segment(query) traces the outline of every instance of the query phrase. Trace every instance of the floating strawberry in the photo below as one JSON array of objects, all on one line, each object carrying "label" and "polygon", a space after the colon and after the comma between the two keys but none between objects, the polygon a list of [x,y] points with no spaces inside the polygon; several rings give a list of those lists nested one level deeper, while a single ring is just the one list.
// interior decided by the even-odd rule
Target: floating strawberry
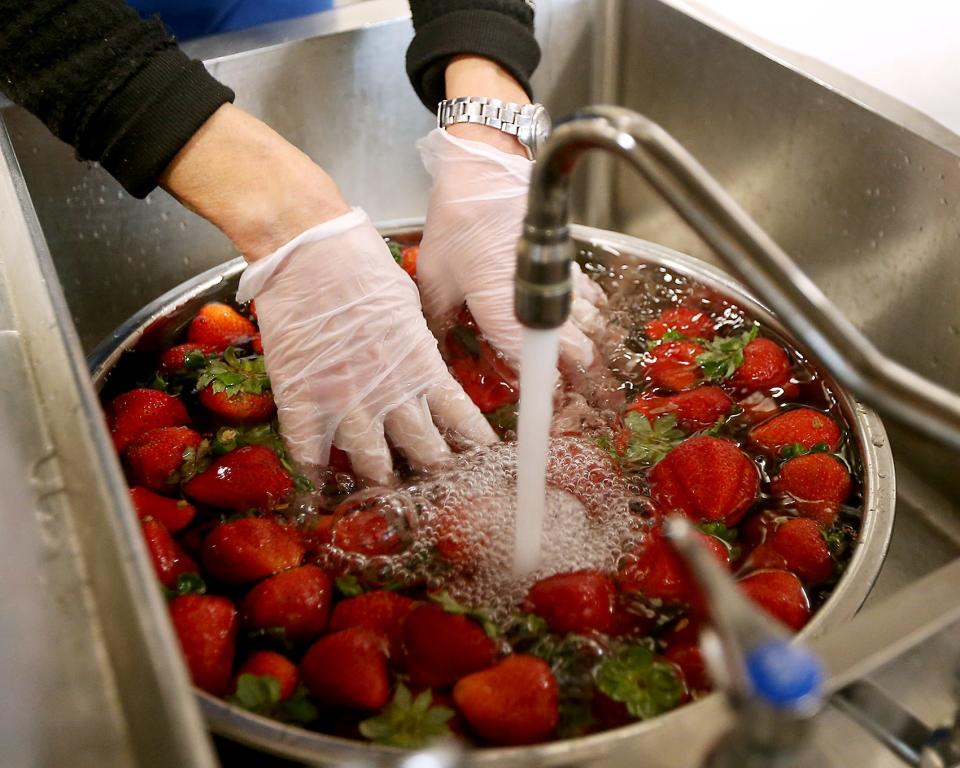
[{"label": "floating strawberry", "polygon": [[449,365],[465,392],[484,414],[490,414],[505,406],[517,403],[519,395],[516,385],[516,374],[486,341],[479,337],[475,328],[459,324],[446,333],[445,344]]},{"label": "floating strawberry", "polygon": [[711,689],[711,680],[697,642],[688,642],[669,644],[663,654],[665,659],[677,665],[681,670],[687,687],[692,691],[705,691]]},{"label": "floating strawberry", "polygon": [[685,340],[663,342],[648,353],[648,361],[645,373],[652,386],[659,389],[674,391],[688,389],[695,386],[703,380],[702,372],[697,359],[706,352],[706,347],[696,342]]},{"label": "floating strawberry", "polygon": [[208,346],[219,352],[235,345],[241,345],[251,339],[257,333],[254,324],[224,303],[211,303],[204,306],[191,322],[187,332],[187,341]]},{"label": "floating strawberry", "polygon": [[497,645],[477,622],[465,615],[449,613],[437,604],[425,603],[413,608],[404,625],[403,635],[406,654],[405,664],[412,683],[418,687],[442,687],[450,685],[463,676],[491,665],[497,656]]},{"label": "floating strawberry", "polygon": [[404,624],[415,604],[411,598],[389,591],[372,591],[339,602],[334,609],[330,624],[331,632],[354,627],[361,627],[377,633],[384,637],[388,642],[391,659],[399,660],[403,651],[403,636]]},{"label": "floating strawberry", "polygon": [[680,335],[690,338],[712,339],[715,334],[714,322],[707,310],[684,307],[674,307],[666,310],[660,314],[658,318],[647,322],[645,326],[645,334],[648,339],[659,340],[669,333]]},{"label": "floating strawberry", "polygon": [[650,493],[665,513],[679,512],[694,520],[719,521],[727,525],[734,525],[756,499],[759,488],[759,473],[751,459],[730,441],[704,435],[690,438],[674,449],[649,472]]},{"label": "floating strawberry", "polygon": [[230,423],[247,424],[268,421],[276,410],[262,354],[238,358],[235,348],[231,347],[223,352],[223,357],[210,360],[200,372],[196,384],[200,403],[222,419]]},{"label": "floating strawberry", "polygon": [[597,688],[602,694],[623,705],[632,718],[646,720],[674,708],[688,697],[681,670],[672,662],[655,656],[647,645],[629,645],[604,658],[594,673]]},{"label": "floating strawberry", "polygon": [[202,595],[187,595],[173,599],[169,605],[170,616],[194,684],[213,695],[224,696],[231,688],[231,673],[234,659],[237,628],[237,615],[233,604],[225,597]]},{"label": "floating strawberry", "polygon": [[198,451],[201,445],[202,439],[198,433],[187,427],[162,427],[145,432],[130,443],[126,451],[125,459],[129,474],[133,483],[161,493],[174,490],[173,486],[180,482],[185,471],[195,466]]},{"label": "floating strawberry", "polygon": [[122,453],[130,443],[150,430],[163,427],[176,427],[188,424],[191,420],[185,407],[178,398],[158,390],[145,388],[137,388],[124,393],[114,398],[106,408],[106,417],[114,444],[118,452]]},{"label": "floating strawberry", "polygon": [[768,338],[756,338],[748,343],[743,350],[743,362],[729,379],[728,384],[740,392],[750,393],[782,388],[787,397],[794,397],[797,392],[797,386],[791,382],[792,368],[788,355],[783,348]]},{"label": "floating strawberry", "polygon": [[148,517],[141,520],[142,532],[158,578],[162,585],[170,590],[176,590],[179,577],[184,574],[193,573],[200,573],[197,565],[181,548],[172,538],[167,530],[160,522]]},{"label": "floating strawberry", "polygon": [[757,604],[787,626],[795,630],[801,629],[809,619],[810,613],[809,601],[800,581],[796,575],[784,570],[769,569],[757,571],[739,581],[740,588]]},{"label": "floating strawberry", "polygon": [[248,592],[241,605],[241,614],[244,626],[249,630],[282,630],[284,639],[295,644],[307,643],[313,640],[326,629],[330,615],[333,596],[333,587],[330,577],[322,570],[316,566],[308,564],[278,573],[257,584]]},{"label": "floating strawberry", "polygon": [[270,518],[248,517],[221,523],[209,533],[203,543],[202,558],[206,570],[217,579],[234,584],[241,584],[256,581],[299,566],[304,553],[303,546],[297,534]]},{"label": "floating strawberry", "polygon": [[820,411],[809,408],[802,407],[792,409],[782,413],[752,429],[749,434],[749,439],[752,445],[772,455],[784,455],[785,448],[789,453],[821,448],[834,453],[839,447],[841,436],[840,429],[830,417]]},{"label": "floating strawberry", "polygon": [[166,375],[173,375],[199,371],[206,365],[208,358],[217,354],[217,349],[211,345],[187,342],[170,348],[162,353],[159,360],[159,371]]},{"label": "floating strawberry", "polygon": [[375,494],[355,495],[341,503],[334,511],[334,519],[331,529],[331,542],[340,549],[368,556],[397,554],[410,543],[412,535],[403,517],[403,513],[394,507],[391,499]]},{"label": "floating strawberry", "polygon": [[491,743],[506,746],[514,746],[537,743],[549,739],[559,719],[559,709],[557,684],[549,665],[540,659],[530,655],[512,655],[492,667],[468,675],[459,680],[453,690],[454,701],[472,730]]},{"label": "floating strawberry", "polygon": [[708,428],[729,414],[733,407],[733,400],[718,386],[705,385],[666,396],[647,394],[627,406],[626,411],[642,413],[653,425],[662,415],[675,415],[679,428],[689,433]]},{"label": "floating strawberry", "polygon": [[546,620],[551,630],[559,634],[575,633],[582,634],[593,632],[608,633],[613,625],[616,596],[616,587],[610,577],[595,571],[578,571],[578,572],[558,574],[538,581],[529,589],[528,598],[532,611]]},{"label": "floating strawberry", "polygon": [[846,466],[839,460],[830,454],[820,452],[799,456],[785,462],[771,484],[771,491],[793,499],[800,514],[814,519],[826,526],[832,525],[840,507],[848,498],[851,488],[851,478]]},{"label": "floating strawberry", "polygon": [[815,587],[828,581],[835,575],[835,566],[821,526],[817,521],[807,518],[792,518],[784,521],[779,525],[770,537],[769,546],[785,559],[786,569],[796,574],[807,587]]},{"label": "floating strawberry", "polygon": [[430,689],[419,692],[415,697],[403,683],[399,683],[391,701],[379,714],[360,723],[359,728],[361,735],[379,744],[407,749],[415,749],[425,747],[438,740],[448,738],[454,730],[455,711],[447,703],[454,703],[447,696],[434,694]]},{"label": "floating strawberry", "polygon": [[285,470],[277,456],[272,450],[260,445],[248,445],[229,452],[184,485],[184,492],[194,500],[210,506],[242,512],[252,509],[268,510],[278,505],[293,490],[294,484],[290,473]]},{"label": "floating strawberry", "polygon": [[163,524],[170,534],[175,534],[187,526],[194,518],[196,514],[196,507],[181,499],[174,499],[160,495],[143,487],[136,486],[128,490],[131,500],[137,513],[140,518],[150,517]]},{"label": "floating strawberry", "polygon": [[259,677],[269,676],[275,679],[278,685],[277,703],[282,702],[292,697],[296,691],[299,683],[299,675],[296,665],[283,655],[272,651],[254,651],[239,668],[236,676],[238,680],[244,675]]},{"label": "floating strawberry", "polygon": [[363,710],[379,710],[389,701],[390,687],[388,678],[386,641],[378,634],[361,627],[352,627],[323,637],[313,644],[302,659],[300,667],[301,676],[311,694],[324,704],[329,706]]},{"label": "floating strawberry", "polygon": [[[697,588],[689,572],[672,546],[657,528],[635,551],[627,555],[619,569],[618,578],[621,588],[626,592],[638,592],[648,599],[667,603],[690,602],[696,598]],[[728,550],[724,543],[715,537],[698,532],[695,533],[723,565],[728,565]]]}]

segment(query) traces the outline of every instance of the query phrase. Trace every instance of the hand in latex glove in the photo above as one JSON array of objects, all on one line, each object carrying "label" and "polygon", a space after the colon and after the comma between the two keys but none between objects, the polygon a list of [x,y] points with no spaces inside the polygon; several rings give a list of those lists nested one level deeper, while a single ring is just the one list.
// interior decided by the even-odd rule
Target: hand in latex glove
[{"label": "hand in latex glove", "polygon": [[[522,231],[532,162],[521,156],[508,154],[481,142],[462,140],[437,128],[417,144],[424,164],[434,180],[425,227],[417,262],[417,275],[424,309],[432,321],[456,310],[465,302],[486,338],[516,366],[520,359],[521,332],[514,310],[514,283],[517,243]],[[561,357],[570,363],[588,366],[593,362],[594,346],[582,331],[596,321],[596,307],[603,299],[602,291],[573,264],[574,297],[571,318],[561,329]]]},{"label": "hand in latex glove", "polygon": [[423,317],[416,286],[391,257],[389,250],[363,211],[358,209],[314,227],[244,271],[237,296],[238,301],[256,300],[267,368],[273,384],[282,433],[293,458],[305,464],[327,465],[331,443],[348,453],[357,473],[383,484],[391,482],[392,464],[385,434],[416,468],[436,464],[451,455],[433,420],[473,441],[487,443],[497,440],[490,426],[449,373]]}]

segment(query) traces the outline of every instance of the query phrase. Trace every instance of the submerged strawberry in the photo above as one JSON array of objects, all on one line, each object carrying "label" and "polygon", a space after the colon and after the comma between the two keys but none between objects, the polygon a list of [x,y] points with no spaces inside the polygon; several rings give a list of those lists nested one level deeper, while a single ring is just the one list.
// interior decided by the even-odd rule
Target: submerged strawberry
[{"label": "submerged strawberry", "polygon": [[237,615],[233,604],[225,597],[202,595],[187,595],[173,599],[169,605],[170,616],[194,684],[212,695],[224,696],[230,690],[237,629]]},{"label": "submerged strawberry", "polygon": [[161,493],[171,491],[181,479],[184,466],[195,462],[196,454],[203,439],[198,433],[187,427],[163,427],[149,430],[131,442],[127,449],[125,459],[129,475],[133,483]]},{"label": "submerged strawberry", "polygon": [[237,679],[244,675],[251,675],[257,677],[269,676],[277,680],[279,694],[276,702],[283,702],[293,696],[297,689],[299,682],[299,675],[296,665],[284,656],[272,651],[256,651],[249,656],[239,668],[236,675]]},{"label": "submerged strawberry", "polygon": [[212,345],[187,342],[170,348],[161,354],[159,361],[159,370],[162,374],[169,375],[178,374],[201,369],[206,363],[208,357],[216,354],[217,350]]},{"label": "submerged strawberry", "polygon": [[361,627],[377,633],[386,639],[389,646],[391,659],[400,660],[403,648],[403,630],[406,620],[415,604],[411,598],[391,591],[373,591],[338,602],[335,608],[330,623],[331,632],[354,627]]},{"label": "submerged strawberry", "polygon": [[675,415],[679,427],[688,433],[708,428],[729,414],[733,407],[733,400],[718,386],[704,385],[695,388],[666,396],[644,395],[627,406],[626,411],[642,413],[652,424],[660,417],[666,415]]},{"label": "submerged strawberry", "polygon": [[825,453],[813,453],[793,458],[785,462],[771,484],[771,492],[792,498],[798,511],[803,515],[814,519],[827,527],[833,523],[841,505],[848,499],[851,489],[851,478],[846,466],[833,455]]},{"label": "submerged strawberry", "polygon": [[791,384],[792,366],[785,350],[779,345],[767,338],[756,338],[748,343],[743,351],[743,362],[727,383],[739,391],[747,393],[781,388],[785,389],[787,396],[795,396],[797,385]]},{"label": "submerged strawberry", "polygon": [[199,573],[199,567],[181,548],[173,539],[165,527],[159,522],[151,518],[144,518],[141,522],[142,532],[158,579],[163,586],[170,590],[176,590],[179,576],[190,573]]},{"label": "submerged strawberry", "polygon": [[[621,588],[626,592],[641,593],[646,599],[668,603],[684,602],[688,603],[696,599],[697,588],[689,572],[672,546],[657,529],[637,549],[626,556],[619,569],[618,578]],[[694,533],[723,565],[728,565],[728,549],[718,538],[698,532]]]},{"label": "submerged strawberry", "polygon": [[551,736],[559,718],[559,700],[556,680],[549,665],[537,657],[525,655],[511,655],[493,667],[464,676],[454,687],[453,699],[472,730],[488,741],[496,745],[513,746],[537,743],[546,740]]},{"label": "submerged strawberry", "polygon": [[558,574],[538,581],[529,589],[528,600],[533,612],[545,619],[553,632],[560,634],[586,634],[590,632],[608,633],[613,626],[616,597],[616,587],[610,577],[595,571],[578,571],[578,572]]},{"label": "submerged strawberry", "polygon": [[695,342],[683,340],[664,342],[656,347],[649,354],[649,361],[646,368],[646,376],[653,387],[664,390],[679,391],[693,387],[702,381],[702,372],[697,359],[707,351],[704,346]]},{"label": "submerged strawberry", "polygon": [[232,424],[248,424],[268,421],[276,410],[262,354],[239,358],[237,350],[231,347],[224,351],[223,357],[210,360],[200,371],[196,385],[200,403],[223,420]]},{"label": "submerged strawberry", "polygon": [[749,434],[749,439],[752,445],[772,455],[781,455],[784,450],[796,446],[801,450],[810,450],[821,446],[831,452],[838,450],[841,437],[840,429],[830,417],[820,411],[809,408],[801,407],[784,412],[752,429]]},{"label": "submerged strawberry", "polygon": [[324,636],[311,646],[301,661],[300,669],[303,680],[312,695],[327,706],[364,710],[379,710],[389,701],[390,691],[387,666],[386,641],[379,635],[361,627],[353,627]]},{"label": "submerged strawberry", "polygon": [[107,421],[115,447],[122,454],[129,444],[149,430],[164,427],[176,427],[189,424],[190,418],[183,403],[177,398],[158,390],[145,388],[137,388],[124,393],[114,398],[106,408]]},{"label": "submerged strawberry", "polygon": [[784,559],[786,569],[794,573],[809,587],[815,587],[828,581],[835,575],[835,566],[821,526],[817,521],[807,518],[791,518],[782,522],[771,535],[767,545]]},{"label": "submerged strawberry", "polygon": [[272,417],[276,409],[275,403],[271,392],[255,394],[241,392],[235,395],[230,395],[226,392],[217,392],[212,387],[208,387],[199,392],[199,400],[202,405],[228,423],[233,424],[248,424],[266,421]]},{"label": "submerged strawberry", "polygon": [[261,445],[249,445],[232,450],[184,485],[184,492],[194,500],[210,506],[242,512],[253,509],[268,510],[278,505],[294,489],[293,480],[273,451]]},{"label": "submerged strawberry", "polygon": [[181,499],[175,499],[159,495],[143,487],[135,486],[128,491],[131,499],[139,518],[151,517],[164,525],[169,533],[175,534],[187,526],[194,518],[196,514],[196,507]]},{"label": "submerged strawberry", "polygon": [[403,635],[406,654],[405,664],[412,683],[418,687],[442,687],[450,685],[465,675],[492,665],[497,655],[497,646],[480,625],[466,616],[449,613],[437,604],[425,603],[414,607],[405,621]]},{"label": "submerged strawberry", "polygon": [[[244,626],[249,630],[282,630],[284,639],[295,644],[307,643],[319,636],[327,627],[333,599],[331,578],[322,570],[315,565],[305,565],[281,572],[258,583],[248,593],[240,606]],[[285,562],[291,562],[295,559],[292,555]]]},{"label": "submerged strawberry", "polygon": [[795,630],[801,629],[809,619],[810,613],[809,601],[797,576],[785,570],[768,569],[755,572],[739,581],[739,586],[755,603],[789,627]]},{"label": "submerged strawberry", "polygon": [[759,486],[759,474],[757,468],[746,454],[729,441],[706,435],[690,438],[672,450],[650,471],[649,478],[651,495],[665,512],[679,512],[694,520],[719,521],[732,526],[740,519],[757,497]]},{"label": "submerged strawberry", "polygon": [[204,566],[211,575],[220,580],[234,584],[240,584],[259,580],[300,565],[304,552],[303,545],[295,532],[281,525],[273,519],[249,517],[221,523],[209,533],[203,543],[202,558]]},{"label": "submerged strawberry", "polygon": [[187,341],[193,343],[207,346],[219,352],[233,345],[241,345],[251,339],[257,333],[254,324],[226,304],[216,302],[205,305],[191,322],[187,332]]},{"label": "submerged strawberry", "polygon": [[645,335],[652,340],[658,340],[671,332],[690,338],[712,339],[715,334],[714,322],[709,313],[705,310],[692,309],[687,307],[674,307],[666,310],[660,314],[658,318],[647,322],[645,326]]}]

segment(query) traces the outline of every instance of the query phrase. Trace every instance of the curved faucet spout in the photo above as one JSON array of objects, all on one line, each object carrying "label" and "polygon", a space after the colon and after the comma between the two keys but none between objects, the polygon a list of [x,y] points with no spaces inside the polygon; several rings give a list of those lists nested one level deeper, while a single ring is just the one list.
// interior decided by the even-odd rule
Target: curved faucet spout
[{"label": "curved faucet spout", "polygon": [[620,107],[590,107],[558,125],[542,150],[532,175],[527,215],[518,249],[515,296],[516,314],[522,324],[535,328],[559,327],[568,318],[571,299],[570,263],[574,254],[568,230],[570,179],[579,159],[589,150],[600,149],[626,159],[719,256],[723,263],[778,315],[788,329],[810,349],[839,382],[881,412],[920,432],[960,451],[960,397],[884,356],[867,338],[860,333],[803,272],[670,134],[643,116]]}]

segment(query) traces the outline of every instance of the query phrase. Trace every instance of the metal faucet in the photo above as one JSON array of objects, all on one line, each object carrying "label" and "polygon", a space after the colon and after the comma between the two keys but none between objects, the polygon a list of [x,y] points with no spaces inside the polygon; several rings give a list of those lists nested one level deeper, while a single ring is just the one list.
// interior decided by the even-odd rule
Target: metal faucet
[{"label": "metal faucet", "polygon": [[572,287],[569,271],[574,252],[568,228],[570,179],[577,162],[588,150],[599,149],[626,159],[715,251],[726,266],[778,315],[795,337],[805,343],[839,382],[878,410],[909,427],[960,451],[960,396],[926,379],[885,356],[838,311],[819,289],[677,141],[657,124],[622,107],[590,107],[558,125],[544,146],[533,171],[524,229],[518,248],[515,293],[515,312],[522,325],[541,329],[559,327],[569,315]]}]

